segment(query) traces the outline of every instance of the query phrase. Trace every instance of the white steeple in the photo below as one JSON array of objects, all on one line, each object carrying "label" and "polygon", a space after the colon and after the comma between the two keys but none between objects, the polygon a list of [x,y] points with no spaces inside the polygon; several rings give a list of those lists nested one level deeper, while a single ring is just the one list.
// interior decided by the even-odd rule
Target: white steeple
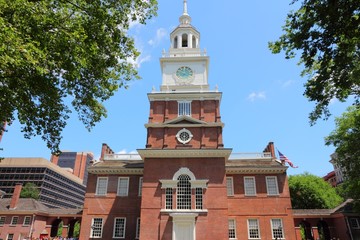
[{"label": "white steeple", "polygon": [[160,60],[163,76],[163,81],[161,87],[161,91],[178,91],[182,90],[193,91],[206,91],[208,88],[208,69],[209,59],[204,51],[202,52],[200,48],[200,32],[196,30],[196,28],[191,25],[191,18],[188,12],[187,0],[183,0],[183,12],[179,19],[179,25],[171,32],[170,36],[171,44],[169,52],[163,52],[162,57]]}]

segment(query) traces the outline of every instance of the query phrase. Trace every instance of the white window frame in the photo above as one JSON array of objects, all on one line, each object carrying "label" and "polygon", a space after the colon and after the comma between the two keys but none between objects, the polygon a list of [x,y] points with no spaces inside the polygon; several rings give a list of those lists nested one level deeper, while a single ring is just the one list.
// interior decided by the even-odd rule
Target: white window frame
[{"label": "white window frame", "polygon": [[[90,238],[102,238],[103,228],[103,218],[93,218],[92,220],[91,227]],[[97,224],[95,227],[95,220],[102,220],[96,223]],[[95,232],[96,234],[96,235],[94,234]],[[100,225],[101,223],[101,227]]]},{"label": "white window frame", "polygon": [[[228,231],[229,239],[237,239],[236,230],[236,220],[234,219],[228,219]],[[234,236],[229,236],[232,235]]]},{"label": "white window frame", "polygon": [[165,209],[173,209],[173,189],[171,188],[165,188]]},{"label": "white window frame", "polygon": [[4,226],[5,225],[6,217],[4,216],[0,216],[0,226]]},{"label": "white window frame", "polygon": [[[108,177],[98,177],[97,180],[96,191],[95,195],[100,196],[105,196],[107,195],[108,181]],[[104,186],[101,184],[105,183]],[[102,182],[103,181],[105,182]]]},{"label": "white window frame", "polygon": [[11,220],[10,226],[14,226],[18,224],[19,217],[17,216],[13,216]]},{"label": "white window frame", "polygon": [[244,177],[244,190],[245,196],[256,196],[257,194],[256,186],[256,182],[255,177],[251,176],[253,177],[246,176],[248,177]]},{"label": "white window frame", "polygon": [[121,196],[123,197],[128,196],[129,188],[129,177],[118,177],[118,181],[117,196]]},{"label": "white window frame", "polygon": [[178,116],[191,116],[191,105],[192,101],[178,101]]},{"label": "white window frame", "polygon": [[233,181],[233,177],[226,177],[226,182],[227,196],[234,196],[234,188]]},{"label": "white window frame", "polygon": [[31,223],[31,216],[26,216],[24,217],[23,226],[29,226]]},{"label": "white window frame", "polygon": [[139,239],[140,237],[140,221],[141,221],[139,217],[138,217],[136,221],[136,235],[135,239]]},{"label": "white window frame", "polygon": [[[272,239],[285,239],[284,230],[282,219],[278,218],[274,219],[272,219],[270,220],[271,226]],[[278,232],[277,233],[277,234],[281,234],[282,235],[281,237],[275,236],[274,231]],[[280,222],[280,225],[278,224],[277,223],[275,227],[274,225],[275,221]]]},{"label": "white window frame", "polygon": [[203,209],[203,188],[195,188],[195,209]]},{"label": "white window frame", "polygon": [[190,180],[191,180],[190,176],[186,174],[182,174],[178,177],[177,181],[178,180],[176,191],[176,207],[177,209],[186,210],[192,209],[192,191],[191,184]]},{"label": "white window frame", "polygon": [[[277,177],[275,176],[266,176],[267,195],[270,196],[275,196],[279,195],[279,191]],[[276,186],[271,185],[274,183],[275,185]],[[273,182],[271,182],[272,180]]]},{"label": "white window frame", "polygon": [[6,239],[9,240],[14,240],[14,233],[8,233]]},{"label": "white window frame", "polygon": [[[124,217],[117,217],[115,218],[114,219],[114,223],[113,234],[113,238],[125,238],[126,224],[126,218]],[[117,235],[117,231],[119,231],[119,235]],[[120,223],[117,222],[119,219]],[[122,220],[122,224],[121,222]],[[118,224],[120,225],[117,225]]]},{"label": "white window frame", "polygon": [[142,196],[142,189],[143,181],[143,177],[140,177],[139,179],[139,183],[138,196]]},{"label": "white window frame", "polygon": [[[247,220],[248,232],[248,239],[261,239],[261,237],[259,223],[258,219],[249,219]],[[257,237],[251,237],[251,230],[256,230],[257,232]],[[254,224],[255,223],[257,224]]]}]

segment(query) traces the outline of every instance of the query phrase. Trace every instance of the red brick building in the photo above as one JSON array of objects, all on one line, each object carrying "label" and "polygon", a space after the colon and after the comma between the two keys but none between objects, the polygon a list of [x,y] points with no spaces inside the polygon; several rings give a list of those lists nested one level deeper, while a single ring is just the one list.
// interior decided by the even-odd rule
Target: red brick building
[{"label": "red brick building", "polygon": [[222,94],[217,88],[210,90],[208,83],[208,75],[209,57],[199,48],[200,34],[191,24],[191,19],[187,12],[187,2],[184,0],[184,9],[179,26],[170,34],[171,44],[170,51],[161,57],[162,83],[159,91],[154,90],[147,95],[150,102],[150,112],[148,122],[145,126],[147,130],[145,149],[138,149],[138,154],[116,155],[105,143],[102,149],[101,160],[88,168],[89,175],[84,206],[80,239],[110,239],[117,238],[124,239],[161,240],[258,239],[295,239],[295,234],[286,172],[286,168],[275,156],[273,143],[269,143],[263,152],[248,154],[233,154],[231,148],[224,148],[222,132],[224,124],[221,120],[220,107]]}]

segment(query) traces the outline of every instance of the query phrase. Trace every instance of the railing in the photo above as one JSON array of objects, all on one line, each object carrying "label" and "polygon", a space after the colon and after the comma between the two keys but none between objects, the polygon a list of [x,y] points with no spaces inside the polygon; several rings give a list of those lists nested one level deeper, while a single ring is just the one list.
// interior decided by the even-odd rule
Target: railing
[{"label": "railing", "polygon": [[206,50],[203,51],[196,49],[193,50],[189,48],[182,48],[178,49],[172,49],[171,52],[166,52],[165,49],[162,53],[162,57],[166,58],[167,57],[190,57],[203,56],[207,56],[207,54]]},{"label": "railing", "polygon": [[229,158],[229,160],[236,160],[253,159],[258,159],[267,158],[271,158],[271,153],[269,152],[260,152],[258,153],[232,153]]},{"label": "railing", "polygon": [[108,154],[104,156],[104,160],[141,160],[141,158],[139,154],[135,153],[132,153],[128,154]]},{"label": "railing", "polygon": [[[261,152],[257,153],[232,153],[229,158],[229,160],[236,160],[255,159],[267,159],[271,158],[271,153],[269,152]],[[132,153],[128,154],[108,154],[104,156],[104,160],[141,160],[141,158],[139,154],[135,153]]]}]

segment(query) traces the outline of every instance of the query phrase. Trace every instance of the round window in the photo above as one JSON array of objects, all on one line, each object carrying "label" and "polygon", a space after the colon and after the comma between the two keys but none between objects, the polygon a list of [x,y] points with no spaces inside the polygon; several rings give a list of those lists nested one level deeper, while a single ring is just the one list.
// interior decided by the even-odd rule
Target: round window
[{"label": "round window", "polygon": [[178,141],[183,144],[185,144],[189,142],[193,136],[190,131],[184,128],[178,132],[176,136]]}]

